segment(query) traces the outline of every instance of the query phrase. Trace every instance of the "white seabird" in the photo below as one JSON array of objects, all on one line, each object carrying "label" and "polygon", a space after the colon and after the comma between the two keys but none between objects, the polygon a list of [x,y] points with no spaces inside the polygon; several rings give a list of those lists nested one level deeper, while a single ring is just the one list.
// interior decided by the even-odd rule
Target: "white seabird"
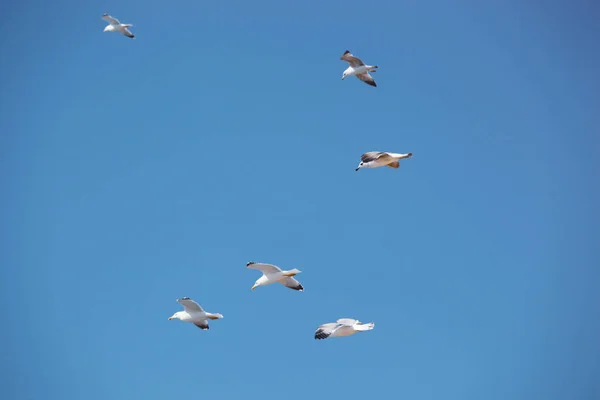
[{"label": "white seabird", "polygon": [[343,318],[338,320],[334,323],[327,323],[319,326],[316,331],[314,336],[316,340],[319,340],[328,338],[348,336],[355,334],[357,332],[372,330],[375,327],[373,322],[365,324],[355,319]]},{"label": "white seabird", "polygon": [[101,18],[106,21],[110,24],[104,28],[104,32],[119,32],[130,38],[135,39],[135,37],[128,29],[128,27],[132,27],[132,24],[122,24],[115,18],[105,13]]},{"label": "white seabird", "polygon": [[376,72],[377,66],[365,65],[362,60],[354,56],[347,50],[346,50],[340,59],[348,62],[350,66],[343,72],[342,80],[349,76],[355,76],[364,82],[370,85],[375,87],[377,86],[375,81],[369,72]]},{"label": "white seabird", "polygon": [[223,318],[223,314],[206,312],[199,304],[187,297],[175,300],[184,306],[184,311],[175,312],[168,320],[178,319],[185,322],[190,322],[203,330],[209,330],[208,319],[214,320]]},{"label": "white seabird", "polygon": [[375,151],[362,154],[361,161],[355,171],[357,171],[362,168],[375,168],[385,166],[392,168],[399,168],[400,164],[399,160],[412,157],[413,153],[399,154],[401,153],[380,152]]},{"label": "white seabird", "polygon": [[283,271],[278,267],[274,265],[254,262],[248,262],[246,266],[247,268],[254,269],[261,271],[263,274],[254,284],[251,289],[253,290],[257,287],[272,284],[278,282],[291,289],[299,291],[303,291],[303,286],[295,279],[292,277],[302,272],[297,269]]}]

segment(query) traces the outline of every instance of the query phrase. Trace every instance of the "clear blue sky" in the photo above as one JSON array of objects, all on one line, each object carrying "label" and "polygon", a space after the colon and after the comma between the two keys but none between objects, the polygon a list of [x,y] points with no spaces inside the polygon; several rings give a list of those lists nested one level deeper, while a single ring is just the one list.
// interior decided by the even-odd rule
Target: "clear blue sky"
[{"label": "clear blue sky", "polygon": [[[0,397],[7,399],[314,399],[326,396],[379,399],[583,400],[600,398],[599,190],[600,114],[599,8],[594,2],[448,1],[161,1],[47,2],[23,0],[0,5],[2,237],[0,296],[3,311]],[[278,285],[249,290],[259,274],[244,267],[249,260],[301,269],[302,294]],[[225,314],[206,331],[167,317],[182,308],[174,300],[185,295],[195,299],[209,311]],[[375,322],[375,330],[348,338],[314,341],[316,326],[343,317]],[[340,80],[346,64],[338,58],[347,49],[378,68],[376,89],[354,79]],[[376,150],[415,154],[399,168],[354,171],[362,153]],[[135,40],[104,30],[103,12],[134,25]]]}]

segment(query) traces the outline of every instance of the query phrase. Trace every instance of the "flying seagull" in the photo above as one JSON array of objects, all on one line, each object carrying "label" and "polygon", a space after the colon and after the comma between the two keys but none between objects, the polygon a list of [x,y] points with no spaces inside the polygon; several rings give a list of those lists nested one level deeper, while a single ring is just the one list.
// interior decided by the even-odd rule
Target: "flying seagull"
[{"label": "flying seagull", "polygon": [[105,13],[101,18],[110,24],[105,27],[104,32],[119,32],[130,38],[135,39],[135,36],[127,28],[134,26],[131,24],[122,24],[115,18]]},{"label": "flying seagull", "polygon": [[402,154],[398,153],[382,152],[373,151],[362,154],[361,161],[355,171],[357,171],[362,168],[375,168],[385,166],[392,168],[399,168],[400,164],[399,160],[412,157],[412,153]]},{"label": "flying seagull", "polygon": [[272,284],[278,282],[291,289],[299,291],[303,291],[303,286],[295,279],[292,277],[302,272],[299,269],[295,269],[283,271],[278,267],[274,265],[254,262],[248,262],[246,266],[247,268],[254,269],[261,271],[263,274],[254,284],[251,289],[253,290],[257,287]]},{"label": "flying seagull", "polygon": [[370,85],[375,87],[377,86],[375,81],[369,72],[376,72],[377,66],[365,65],[362,60],[356,57],[350,53],[350,51],[346,50],[340,59],[348,62],[350,66],[343,72],[342,80],[349,76],[355,76],[364,82]]},{"label": "flying seagull", "polygon": [[365,324],[359,321],[354,319],[343,318],[338,320],[334,323],[327,323],[319,326],[315,332],[315,339],[319,340],[336,337],[350,336],[358,332],[371,330],[375,327],[373,322]]},{"label": "flying seagull", "polygon": [[190,322],[203,330],[209,330],[208,319],[215,320],[223,318],[223,314],[206,312],[199,304],[187,297],[183,297],[183,298],[175,300],[184,307],[184,311],[175,312],[168,320],[178,319],[185,322]]}]

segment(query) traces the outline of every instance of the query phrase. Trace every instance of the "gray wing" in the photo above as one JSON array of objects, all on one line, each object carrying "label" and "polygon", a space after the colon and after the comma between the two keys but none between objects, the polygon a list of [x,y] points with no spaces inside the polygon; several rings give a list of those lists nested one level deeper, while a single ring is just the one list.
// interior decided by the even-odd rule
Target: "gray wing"
[{"label": "gray wing", "polygon": [[104,14],[102,17],[102,19],[109,23],[113,25],[120,25],[120,21],[107,14]]},{"label": "gray wing", "polygon": [[209,329],[208,320],[201,320],[203,321],[194,322],[194,326],[195,325],[201,329],[203,330],[207,330]]},{"label": "gray wing", "polygon": [[128,37],[131,38],[135,38],[135,36],[126,28],[123,29],[123,34]]},{"label": "gray wing", "polygon": [[297,280],[292,277],[286,277],[278,282],[282,283],[285,286],[291,289],[299,291],[303,291],[303,287]]},{"label": "gray wing", "polygon": [[262,274],[270,274],[274,273],[281,272],[281,269],[275,265],[262,263],[252,262],[248,262],[246,266],[247,268],[259,270],[260,271],[264,273]]},{"label": "gray wing", "polygon": [[386,154],[384,152],[380,152],[374,151],[372,152],[368,152],[361,155],[361,161],[367,163],[365,162],[370,162],[375,160],[384,155]]},{"label": "gray wing", "polygon": [[180,299],[177,299],[177,302],[181,304],[186,312],[202,312],[204,311],[202,307],[199,304],[192,300],[188,297],[184,297]]},{"label": "gray wing", "polygon": [[358,58],[354,56],[347,50],[346,50],[340,59],[345,61],[349,63],[351,67],[356,67],[364,65],[364,64],[361,59]]},{"label": "gray wing", "polygon": [[373,77],[367,72],[364,73],[356,75],[360,80],[374,87],[377,87],[376,83]]},{"label": "gray wing", "polygon": [[327,323],[320,326],[319,326],[315,332],[315,336],[313,337],[317,340],[320,340],[328,338],[331,334],[341,327],[342,325],[335,323]]}]

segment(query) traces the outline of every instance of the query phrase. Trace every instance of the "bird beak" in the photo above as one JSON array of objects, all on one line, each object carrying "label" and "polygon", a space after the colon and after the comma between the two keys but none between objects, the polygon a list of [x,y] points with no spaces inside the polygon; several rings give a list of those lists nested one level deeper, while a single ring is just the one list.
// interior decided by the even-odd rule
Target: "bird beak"
[{"label": "bird beak", "polygon": [[354,170],[357,171],[361,168],[359,167]]},{"label": "bird beak", "polygon": [[173,318],[174,317],[169,317],[168,320],[172,320]]},{"label": "bird beak", "polygon": [[253,290],[258,286],[254,285],[253,285],[251,289],[252,290]]}]

